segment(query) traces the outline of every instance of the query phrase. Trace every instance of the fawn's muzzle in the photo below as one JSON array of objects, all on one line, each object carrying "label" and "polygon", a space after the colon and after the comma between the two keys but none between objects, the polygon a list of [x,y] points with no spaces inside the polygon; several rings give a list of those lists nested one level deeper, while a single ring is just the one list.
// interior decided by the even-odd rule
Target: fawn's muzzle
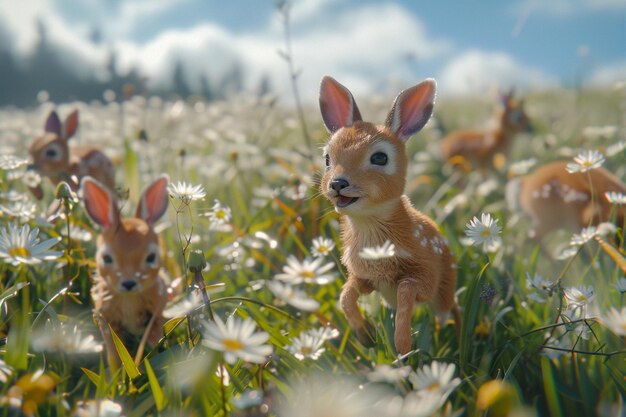
[{"label": "fawn's muzzle", "polygon": [[349,186],[349,184],[347,180],[343,179],[335,179],[331,181],[330,186],[332,189],[339,193],[341,190]]},{"label": "fawn's muzzle", "polygon": [[124,290],[129,291],[133,290],[133,288],[135,288],[137,284],[135,281],[130,280],[126,280],[121,283],[121,287],[122,286]]}]

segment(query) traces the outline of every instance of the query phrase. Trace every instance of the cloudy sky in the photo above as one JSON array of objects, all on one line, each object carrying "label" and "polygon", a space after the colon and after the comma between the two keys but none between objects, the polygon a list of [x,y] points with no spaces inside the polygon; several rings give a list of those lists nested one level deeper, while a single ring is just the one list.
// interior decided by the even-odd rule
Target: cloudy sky
[{"label": "cloudy sky", "polygon": [[[317,94],[319,79],[329,73],[359,94],[406,86],[427,77],[435,77],[443,94],[480,93],[495,88],[514,85],[534,89],[556,86],[572,86],[579,78],[587,85],[608,85],[626,79],[626,0],[511,0],[455,1],[293,0],[290,15],[294,61],[300,72],[300,87],[304,96],[310,100]],[[176,60],[183,61],[190,85],[196,83],[202,73],[216,81],[236,63],[242,65],[247,84],[252,88],[265,75],[269,76],[274,89],[287,95],[289,79],[286,65],[277,52],[285,46],[283,20],[273,0],[0,0],[0,42],[10,46],[21,56],[28,56],[37,42],[36,19],[42,19],[46,24],[50,40],[59,50],[71,71],[93,73],[105,63],[110,50],[118,51],[120,72],[136,66],[154,87],[169,83]],[[91,37],[96,27],[102,40],[95,44]]]}]

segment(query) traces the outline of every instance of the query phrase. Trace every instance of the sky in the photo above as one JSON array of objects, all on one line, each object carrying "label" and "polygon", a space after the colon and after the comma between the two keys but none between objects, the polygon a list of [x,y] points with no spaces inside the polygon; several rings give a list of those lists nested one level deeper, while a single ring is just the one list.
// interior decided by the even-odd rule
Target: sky
[{"label": "sky", "polygon": [[[407,87],[427,77],[435,77],[442,95],[481,94],[514,86],[521,89],[539,89],[577,85],[610,87],[626,79],[626,0],[477,0],[459,1],[293,0],[288,13],[293,62],[299,72],[299,87],[305,100],[315,100],[321,77],[329,73],[358,95]],[[278,51],[285,51],[285,25],[275,0],[0,0],[0,44],[9,45],[19,57],[27,57],[37,43],[36,19],[44,20],[51,41],[71,71],[81,74],[100,74],[112,49],[118,54],[118,71],[122,73],[134,67],[147,77],[150,86],[169,85],[176,61],[182,61],[189,84],[195,87],[202,73],[215,83],[235,65],[242,65],[246,84],[252,90],[263,77],[268,77],[274,90],[283,95],[289,95],[289,75],[286,63]],[[93,42],[94,28],[99,32],[99,42]]]}]

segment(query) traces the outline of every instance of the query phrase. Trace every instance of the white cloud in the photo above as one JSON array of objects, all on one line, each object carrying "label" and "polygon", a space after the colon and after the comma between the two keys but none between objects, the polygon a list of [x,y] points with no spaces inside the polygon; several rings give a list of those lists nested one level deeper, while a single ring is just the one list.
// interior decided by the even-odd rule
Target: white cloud
[{"label": "white cloud", "polygon": [[626,0],[532,0],[523,0],[513,5],[511,10],[515,13],[538,13],[544,15],[556,17],[565,17],[597,11],[618,11],[626,9]]},{"label": "white cloud", "polygon": [[470,50],[461,54],[449,62],[442,71],[439,77],[439,83],[443,93],[452,94],[479,94],[499,88],[506,88],[513,87],[527,89],[537,89],[557,86],[557,81],[553,77],[537,68],[530,67],[518,62],[508,54],[499,52],[489,52],[477,50]]},{"label": "white cloud", "polygon": [[620,61],[595,70],[590,77],[589,81],[591,85],[604,87],[626,82],[626,61]]}]

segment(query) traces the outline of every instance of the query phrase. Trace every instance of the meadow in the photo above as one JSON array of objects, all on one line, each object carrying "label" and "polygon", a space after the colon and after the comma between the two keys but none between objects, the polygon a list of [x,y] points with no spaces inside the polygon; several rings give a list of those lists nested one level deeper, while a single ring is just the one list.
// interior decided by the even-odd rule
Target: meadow
[{"label": "meadow", "polygon": [[[541,246],[527,236],[531,220],[506,206],[506,180],[555,159],[571,160],[581,150],[599,150],[606,158],[603,166],[622,179],[626,178],[626,88],[608,90],[558,90],[533,93],[524,98],[535,132],[519,136],[507,161],[498,171],[458,174],[438,157],[438,142],[447,130],[484,125],[496,104],[495,97],[438,100],[432,121],[408,142],[409,168],[406,191],[416,208],[436,219],[458,262],[457,296],[464,320],[459,341],[450,323],[438,323],[429,306],[418,306],[413,318],[413,352],[398,358],[393,346],[393,312],[376,293],[362,298],[361,307],[376,327],[376,345],[366,348],[351,333],[337,301],[346,274],[342,264],[338,216],[316,188],[324,166],[321,149],[328,137],[316,106],[305,107],[302,120],[295,109],[272,96],[256,97],[240,96],[210,104],[201,100],[171,101],[136,95],[121,101],[58,104],[48,102],[26,109],[0,109],[0,231],[25,227],[44,241],[55,239],[44,260],[34,260],[2,247],[0,268],[0,416],[265,416],[525,416],[624,415],[623,400],[626,395],[624,272],[623,224],[601,245],[593,238],[573,244],[571,230],[552,233]],[[81,126],[74,143],[99,145],[115,162],[124,215],[132,215],[142,188],[164,172],[172,184],[202,186],[190,194],[171,189],[168,211],[157,226],[163,241],[165,270],[182,284],[168,305],[165,336],[154,350],[147,348],[136,357],[137,346],[116,345],[123,364],[116,371],[108,365],[91,312],[90,288],[98,229],[89,221],[76,195],[55,188],[43,177],[44,198],[38,202],[27,190],[38,179],[26,173],[29,143],[42,132],[43,121],[53,107],[63,116],[78,108]],[[228,321],[248,324],[246,335],[263,331],[246,356],[210,344],[206,323]],[[488,252],[467,240],[466,224],[487,212],[502,226],[499,245]],[[359,105],[366,120],[382,122],[393,97],[359,97]],[[49,206],[57,199],[61,208],[51,216]],[[201,290],[190,287],[200,278],[206,284]]]}]

